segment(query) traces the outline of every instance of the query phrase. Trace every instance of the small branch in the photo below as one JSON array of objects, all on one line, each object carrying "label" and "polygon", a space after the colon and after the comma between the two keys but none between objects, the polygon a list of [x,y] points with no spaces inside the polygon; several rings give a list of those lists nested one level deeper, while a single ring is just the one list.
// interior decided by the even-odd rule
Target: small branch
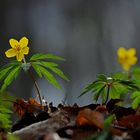
[{"label": "small branch", "polygon": [[30,76],[33,81],[36,88],[39,99],[41,105],[42,107],[42,101],[41,94],[38,84],[35,79],[33,75],[30,71],[29,69],[28,72]]}]

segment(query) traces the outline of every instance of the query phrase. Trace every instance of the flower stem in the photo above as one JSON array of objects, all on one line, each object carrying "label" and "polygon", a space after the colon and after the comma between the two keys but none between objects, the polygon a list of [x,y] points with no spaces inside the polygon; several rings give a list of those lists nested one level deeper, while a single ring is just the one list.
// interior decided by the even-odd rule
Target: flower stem
[{"label": "flower stem", "polygon": [[41,94],[38,84],[35,79],[33,75],[29,69],[28,72],[30,76],[33,81],[36,88],[39,99],[41,105],[42,107],[42,101]]},{"label": "flower stem", "polygon": [[[30,76],[33,81],[36,88],[39,99],[41,105],[42,107],[42,101],[41,94],[38,84],[35,79],[33,75],[30,71],[30,69],[28,69],[28,72]],[[25,57],[23,55],[23,63],[26,64],[27,64]]]},{"label": "flower stem", "polygon": [[23,61],[26,65],[26,60],[24,56],[23,57]]}]

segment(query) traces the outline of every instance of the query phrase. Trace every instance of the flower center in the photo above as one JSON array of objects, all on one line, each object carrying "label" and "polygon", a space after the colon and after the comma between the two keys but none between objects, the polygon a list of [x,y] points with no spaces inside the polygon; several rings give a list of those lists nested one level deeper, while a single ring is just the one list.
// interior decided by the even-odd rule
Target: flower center
[{"label": "flower center", "polygon": [[15,49],[18,53],[21,49],[20,50],[20,45],[16,45],[15,48]]}]

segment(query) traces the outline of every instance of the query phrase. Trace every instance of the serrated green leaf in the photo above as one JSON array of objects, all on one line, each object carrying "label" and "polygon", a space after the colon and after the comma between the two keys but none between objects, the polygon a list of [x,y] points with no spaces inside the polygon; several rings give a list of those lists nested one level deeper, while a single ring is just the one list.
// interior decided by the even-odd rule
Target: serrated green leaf
[{"label": "serrated green leaf", "polygon": [[131,99],[133,99],[139,96],[140,96],[140,91],[135,91],[135,92],[131,94]]},{"label": "serrated green leaf", "polygon": [[30,59],[30,61],[40,60],[47,59],[59,60],[64,61],[65,59],[59,56],[58,56],[51,54],[45,54],[37,53],[39,54],[34,54]]},{"label": "serrated green leaf", "polygon": [[3,113],[12,113],[12,111],[6,108],[0,108],[0,112]]},{"label": "serrated green leaf", "polygon": [[19,65],[20,67],[21,63],[16,61],[13,61],[4,66],[0,69],[0,80],[3,80],[5,78],[12,68]]},{"label": "serrated green leaf", "polygon": [[132,108],[135,109],[137,108],[140,103],[140,91],[135,91],[135,92],[131,94],[131,99],[133,100],[132,103]]},{"label": "serrated green leaf", "polygon": [[48,68],[55,73],[65,80],[68,81],[70,80],[65,76],[65,75],[60,69],[56,68],[57,64],[56,63],[48,62],[40,62],[40,66],[41,65],[47,68]]},{"label": "serrated green leaf", "polygon": [[119,83],[123,85],[129,89],[130,90],[139,90],[139,88],[136,83],[132,82],[134,81],[126,80],[120,80]]},{"label": "serrated green leaf", "polygon": [[13,67],[14,66],[9,66],[11,67],[8,67],[0,71],[0,80],[3,80],[4,78],[4,76],[5,78],[8,73]]},{"label": "serrated green leaf", "polygon": [[47,70],[43,67],[38,65],[40,70],[42,74],[48,81],[49,82],[55,86],[55,87],[60,89],[60,85],[59,84],[53,75]]},{"label": "serrated green leaf", "polygon": [[102,81],[107,82],[107,77],[103,74],[101,74],[97,76],[97,79]]},{"label": "serrated green leaf", "polygon": [[119,72],[114,74],[111,76],[113,79],[121,79],[119,80],[123,79],[121,80],[127,80],[128,79],[128,75],[127,75],[124,73]]},{"label": "serrated green leaf", "polygon": [[120,99],[120,93],[119,89],[116,88],[115,85],[112,85],[110,88],[109,100],[110,99]]},{"label": "serrated green leaf", "polygon": [[132,108],[135,109],[137,108],[140,103],[140,96],[136,98],[135,98],[132,103]]},{"label": "serrated green leaf", "polygon": [[46,67],[57,67],[59,65],[53,62],[48,62],[42,61],[38,61],[35,63],[43,66]]},{"label": "serrated green leaf", "polygon": [[136,67],[132,69],[130,75],[131,73],[131,77],[137,80],[140,80],[140,67]]},{"label": "serrated green leaf", "polygon": [[97,80],[93,82],[92,83],[87,85],[84,90],[79,96],[80,97],[85,94],[89,92],[90,91],[94,92],[95,89],[95,91],[103,85],[103,83],[98,80]]},{"label": "serrated green leaf", "polygon": [[50,67],[51,70],[58,75],[63,79],[67,81],[69,81],[69,80],[63,72],[63,71],[55,67]]},{"label": "serrated green leaf", "polygon": [[3,129],[11,128],[12,123],[11,118],[12,109],[13,103],[16,99],[12,96],[7,93],[1,93],[0,96],[0,128],[5,128]]},{"label": "serrated green leaf", "polygon": [[99,88],[97,88],[99,89],[93,92],[95,92],[94,96],[94,100],[97,101],[99,97],[100,96],[104,93],[106,86],[105,84],[103,85]]},{"label": "serrated green leaf", "polygon": [[33,68],[36,72],[40,78],[42,78],[42,74],[37,63],[36,65],[36,62],[32,62],[32,64],[31,64]]},{"label": "serrated green leaf", "polygon": [[106,87],[101,91],[100,95],[102,100],[102,103],[105,103],[107,96],[107,87]]},{"label": "serrated green leaf", "polygon": [[7,86],[9,86],[10,83],[15,79],[16,79],[16,78],[18,75],[21,69],[21,67],[19,66],[14,67],[11,71],[10,69],[10,71],[6,78],[5,77],[4,82],[1,88],[1,91],[4,91],[5,90]]}]

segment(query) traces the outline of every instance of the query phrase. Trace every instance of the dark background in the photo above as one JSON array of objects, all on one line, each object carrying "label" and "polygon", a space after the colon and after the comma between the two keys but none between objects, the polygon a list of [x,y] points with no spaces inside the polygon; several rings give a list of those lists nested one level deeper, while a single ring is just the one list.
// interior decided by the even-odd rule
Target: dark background
[{"label": "dark background", "polygon": [[[62,86],[62,90],[58,90],[43,79],[37,79],[43,94],[48,102],[52,101],[57,104],[64,100],[69,104],[77,103],[82,105],[92,103],[92,95],[89,94],[80,98],[76,98],[87,84],[94,80],[97,74],[102,73],[109,75],[114,72],[121,70],[121,66],[118,64],[117,59],[116,50],[121,46],[128,48],[133,47],[137,49],[137,55],[139,58],[140,52],[140,0],[0,0],[0,65],[3,65],[10,60],[5,57],[4,53],[10,46],[8,42],[9,38],[14,38],[18,40],[23,36],[26,36],[29,40],[30,54],[26,58],[30,57],[34,53],[52,53],[66,58],[66,62],[60,64],[62,68],[70,80],[70,82],[66,82],[58,78]],[[34,87],[29,77],[23,72],[20,77],[12,83],[8,90],[13,95],[27,98],[35,95]]]}]

